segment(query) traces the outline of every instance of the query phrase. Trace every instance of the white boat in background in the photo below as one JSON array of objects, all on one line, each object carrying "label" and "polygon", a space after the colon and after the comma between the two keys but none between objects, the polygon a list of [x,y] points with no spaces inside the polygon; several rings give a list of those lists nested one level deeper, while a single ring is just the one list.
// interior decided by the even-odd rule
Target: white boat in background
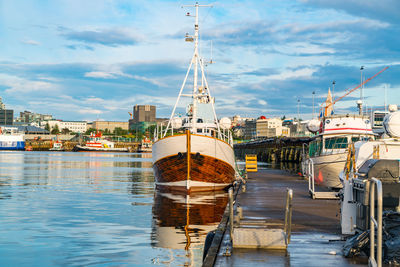
[{"label": "white boat in background", "polygon": [[146,137],[142,139],[141,143],[140,143],[138,148],[138,152],[143,153],[151,153],[152,151],[152,141],[147,137]]},{"label": "white boat in background", "polygon": [[18,128],[14,127],[0,127],[0,150],[25,150],[25,145],[24,134],[18,132]]},{"label": "white boat in background", "polygon": [[[210,88],[206,79],[204,67],[205,63],[199,54],[198,44],[199,28],[198,9],[200,5],[196,3],[195,28],[194,36],[186,35],[186,40],[194,43],[194,53],[171,115],[167,125],[156,129],[155,140],[152,149],[153,166],[157,187],[166,187],[188,192],[193,191],[203,191],[218,190],[230,186],[235,179],[235,159],[233,147],[233,142],[230,130],[231,123],[228,118],[223,118],[219,122],[214,107],[214,99],[211,95]],[[189,97],[192,101],[187,107],[186,116],[180,117],[175,114],[176,109],[181,97]],[[183,93],[187,79],[193,66],[193,86],[188,93]]]},{"label": "white boat in background", "polygon": [[342,234],[355,234],[354,225],[356,221],[357,213],[357,205],[353,200],[353,179],[356,178],[359,169],[368,161],[372,159],[381,160],[395,160],[400,161],[400,113],[397,109],[397,105],[390,105],[389,108],[390,113],[385,116],[383,123],[385,133],[382,139],[365,141],[366,140],[359,141],[349,148],[346,157],[346,163],[339,175],[340,180],[343,185],[342,194],[343,192],[343,199],[341,202],[341,218]]},{"label": "white boat in background", "polygon": [[114,142],[102,138],[102,134],[101,132],[97,132],[97,133],[92,132],[89,137],[89,139],[84,146],[80,145],[76,145],[73,150],[74,151],[83,151],[102,152],[129,152],[129,148],[116,148]]},{"label": "white boat in background", "polygon": [[338,177],[339,174],[343,169],[347,156],[347,151],[349,144],[362,140],[373,140],[374,136],[369,118],[361,115],[348,115],[333,115],[324,118],[321,131],[309,144],[307,157],[303,160],[311,159],[313,161],[314,169],[314,179],[316,184],[331,188],[341,188],[342,185]]}]

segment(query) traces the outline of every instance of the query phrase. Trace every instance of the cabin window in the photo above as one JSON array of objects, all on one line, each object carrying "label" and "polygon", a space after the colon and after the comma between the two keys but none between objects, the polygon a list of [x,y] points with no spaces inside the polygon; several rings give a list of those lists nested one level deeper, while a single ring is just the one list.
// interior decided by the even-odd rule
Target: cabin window
[{"label": "cabin window", "polygon": [[348,143],[347,138],[348,137],[334,137],[332,138],[326,138],[325,141],[325,149],[343,149],[347,148]]},{"label": "cabin window", "polygon": [[315,140],[310,143],[309,150],[309,156],[311,157],[315,156],[320,155],[322,147],[321,142],[320,140]]},{"label": "cabin window", "polygon": [[360,137],[358,136],[356,137],[352,137],[351,139],[352,143],[354,143],[360,140]]},{"label": "cabin window", "polygon": [[202,129],[197,129],[197,133],[202,133]]}]

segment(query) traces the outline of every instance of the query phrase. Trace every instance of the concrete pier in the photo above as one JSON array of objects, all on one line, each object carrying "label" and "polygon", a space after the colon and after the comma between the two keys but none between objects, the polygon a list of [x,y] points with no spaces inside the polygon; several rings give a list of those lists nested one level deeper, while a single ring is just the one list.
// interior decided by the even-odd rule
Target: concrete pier
[{"label": "concrete pier", "polygon": [[307,182],[301,177],[292,175],[282,170],[262,169],[255,173],[250,173],[246,186],[246,192],[239,191],[236,198],[236,205],[242,207],[244,220],[264,220],[270,223],[283,224],[286,193],[287,188],[293,189],[293,199],[292,240],[287,250],[279,251],[256,249],[232,249],[230,244],[228,231],[226,231],[217,254],[214,266],[333,266],[365,266],[368,258],[347,259],[342,256],[342,247],[344,243],[340,234],[340,227],[339,200],[314,200],[309,197]]}]

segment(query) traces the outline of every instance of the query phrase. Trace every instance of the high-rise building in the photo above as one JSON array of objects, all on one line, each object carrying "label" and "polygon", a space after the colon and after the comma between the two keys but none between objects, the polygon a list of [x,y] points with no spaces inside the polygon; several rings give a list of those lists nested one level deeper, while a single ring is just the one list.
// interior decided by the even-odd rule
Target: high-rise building
[{"label": "high-rise building", "polygon": [[135,105],[133,109],[134,115],[133,119],[135,123],[142,122],[156,122],[156,106],[150,105]]},{"label": "high-rise building", "polygon": [[13,125],[13,117],[14,111],[9,109],[7,109],[6,110],[5,105],[2,101],[2,99],[0,96],[0,125]]},{"label": "high-rise building", "polygon": [[129,120],[129,128],[131,131],[144,133],[151,126],[156,125],[157,122],[156,117],[156,106],[150,105],[135,105],[133,109],[133,119]]}]

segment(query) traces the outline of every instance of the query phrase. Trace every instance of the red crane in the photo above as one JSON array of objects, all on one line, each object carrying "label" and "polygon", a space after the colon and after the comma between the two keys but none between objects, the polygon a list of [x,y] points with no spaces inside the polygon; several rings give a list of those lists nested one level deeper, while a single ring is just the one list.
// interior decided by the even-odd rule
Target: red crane
[{"label": "red crane", "polygon": [[374,75],[363,82],[359,84],[359,85],[352,89],[348,91],[342,96],[336,99],[331,103],[326,105],[325,108],[327,108],[332,105],[333,105],[337,102],[345,97],[359,88],[363,85],[367,83],[380,74],[389,68],[389,66],[387,66]]}]

